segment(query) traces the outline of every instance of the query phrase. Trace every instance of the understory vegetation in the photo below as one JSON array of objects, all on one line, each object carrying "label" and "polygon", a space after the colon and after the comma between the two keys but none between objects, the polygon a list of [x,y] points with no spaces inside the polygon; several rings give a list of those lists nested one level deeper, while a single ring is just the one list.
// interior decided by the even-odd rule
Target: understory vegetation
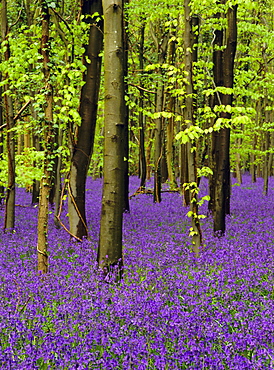
[{"label": "understory vegetation", "polygon": [[[70,240],[67,232],[55,228],[52,213],[49,222],[49,250],[50,270],[47,275],[38,275],[36,269],[37,260],[36,242],[37,207],[31,205],[31,194],[22,189],[17,189],[16,212],[17,225],[13,232],[0,233],[0,365],[2,369],[191,369],[241,370],[246,369],[274,369],[274,212],[274,178],[270,179],[268,196],[263,196],[263,179],[252,184],[249,176],[245,175],[241,186],[232,181],[231,213],[227,219],[227,230],[225,236],[219,238],[212,236],[212,221],[210,216],[202,220],[203,234],[203,250],[199,258],[195,258],[190,246],[188,209],[183,207],[181,196],[174,192],[164,192],[161,204],[153,203],[151,194],[140,194],[131,198],[131,213],[124,214],[124,277],[120,283],[116,284],[99,275],[96,268],[96,250],[98,243],[100,216],[102,181],[89,179],[87,186],[87,217],[90,239],[80,243]],[[131,195],[137,188],[140,181],[131,176],[130,183]],[[201,179],[201,196],[207,192],[207,180]],[[66,224],[66,204],[61,217]],[[205,203],[201,208],[201,213],[207,214],[207,207]],[[0,217],[5,217],[3,208]]]}]

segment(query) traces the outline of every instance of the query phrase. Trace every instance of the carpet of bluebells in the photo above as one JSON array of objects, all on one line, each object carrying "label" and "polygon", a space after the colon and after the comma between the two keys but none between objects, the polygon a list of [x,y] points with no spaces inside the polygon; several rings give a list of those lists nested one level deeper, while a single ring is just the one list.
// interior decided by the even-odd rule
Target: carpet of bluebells
[{"label": "carpet of bluebells", "polygon": [[[223,238],[217,238],[212,235],[212,221],[210,217],[203,219],[204,249],[199,259],[195,258],[190,250],[188,210],[182,206],[182,200],[180,194],[164,192],[162,204],[153,204],[152,195],[143,194],[133,197],[130,202],[131,213],[124,215],[124,257],[125,269],[123,281],[119,284],[106,284],[96,270],[96,247],[98,242],[102,180],[89,180],[87,188],[87,213],[90,240],[75,244],[63,230],[57,230],[50,214],[49,230],[50,273],[43,279],[36,273],[36,241],[37,207],[31,205],[31,195],[18,188],[16,203],[16,227],[13,233],[0,233],[0,369],[167,369],[236,369],[274,369],[274,180],[270,179],[270,188],[268,197],[262,196],[263,182],[259,179],[252,185],[250,177],[246,175],[242,186],[238,186],[233,179],[231,214],[227,219],[227,233]],[[132,177],[130,185],[131,194],[138,188],[139,180]],[[201,194],[206,194],[206,180],[201,183]],[[3,225],[4,210],[0,209],[0,221]],[[67,222],[65,207],[62,218]],[[206,213],[206,203],[201,212]]]}]

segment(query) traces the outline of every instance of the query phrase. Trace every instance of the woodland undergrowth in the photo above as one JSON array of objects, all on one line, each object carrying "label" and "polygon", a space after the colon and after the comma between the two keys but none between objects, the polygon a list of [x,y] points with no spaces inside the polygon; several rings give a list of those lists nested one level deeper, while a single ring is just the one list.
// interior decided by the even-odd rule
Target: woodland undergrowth
[{"label": "woodland undergrowth", "polygon": [[[208,217],[202,221],[204,244],[200,258],[196,259],[190,249],[188,209],[184,208],[180,194],[164,192],[162,204],[154,204],[151,194],[140,194],[130,200],[131,213],[124,214],[124,277],[120,284],[107,283],[97,272],[95,260],[98,240],[102,181],[88,179],[87,202],[87,215],[90,238],[82,243],[73,242],[63,229],[57,230],[54,226],[53,214],[50,214],[49,235],[50,273],[42,278],[36,272],[36,241],[37,207],[31,205],[31,195],[23,189],[18,189],[16,203],[16,226],[13,232],[0,234],[0,369],[166,369],[255,369],[274,369],[274,179],[270,179],[269,196],[263,196],[263,182],[260,178],[254,185],[247,174],[243,179],[243,185],[238,186],[233,178],[231,213],[227,220],[227,230],[224,237],[218,239],[212,235],[212,219]],[[138,188],[139,180],[131,177],[130,187],[132,193]],[[201,195],[205,195],[208,189],[204,178],[201,184]],[[206,214],[207,207],[204,203],[200,212]],[[67,222],[65,204],[62,219]],[[0,209],[0,217],[3,224],[4,209]]]}]

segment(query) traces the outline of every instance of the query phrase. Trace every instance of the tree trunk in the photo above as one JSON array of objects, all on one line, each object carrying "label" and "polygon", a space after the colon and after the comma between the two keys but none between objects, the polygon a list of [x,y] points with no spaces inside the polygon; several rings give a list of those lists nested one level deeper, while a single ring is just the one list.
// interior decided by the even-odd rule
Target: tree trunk
[{"label": "tree trunk", "polygon": [[[269,153],[268,168],[268,172],[269,176],[273,176],[273,156],[274,140],[274,131],[270,132],[270,147],[272,151]],[[273,112],[271,112],[271,122],[273,122],[273,118],[272,116]]]},{"label": "tree trunk", "polygon": [[147,180],[150,180],[151,176],[151,159],[152,143],[155,135],[155,131],[154,129],[150,129],[149,131],[148,138],[148,142],[146,152],[146,162],[147,176]]},{"label": "tree trunk", "polygon": [[[161,202],[161,186],[162,182],[161,165],[164,156],[163,139],[163,117],[161,116],[155,119],[155,128],[154,135],[155,133],[154,150],[154,196],[153,201],[158,203]],[[155,112],[157,113],[163,111],[164,103],[164,84],[162,74],[162,65],[166,59],[168,43],[168,35],[166,34],[162,35],[160,43],[158,40],[157,36],[154,32],[152,23],[150,23],[150,30],[151,36],[154,42],[158,55],[158,62],[159,66],[158,71],[158,80],[156,92],[155,107]]]},{"label": "tree trunk", "polygon": [[[185,14],[185,20],[184,43],[185,56],[184,60],[185,64],[186,80],[186,89],[184,113],[184,120],[187,127],[189,129],[194,125],[193,98],[194,89],[193,88],[193,37],[191,11],[190,4],[190,0],[184,0]],[[188,176],[190,195],[190,200],[191,222],[192,226],[191,230],[193,251],[198,258],[201,245],[202,237],[198,214],[197,186],[197,177],[196,156],[197,154],[195,142],[188,141],[187,146],[188,170]]]},{"label": "tree trunk", "polygon": [[[269,161],[270,137],[270,133],[269,131],[265,131],[264,134],[264,150],[265,154],[264,155],[263,174],[264,182],[263,193],[266,197],[268,195],[269,181]],[[270,122],[267,119],[269,115],[268,113],[266,116],[266,123]]]},{"label": "tree trunk", "polygon": [[121,277],[123,263],[122,254],[122,231],[123,209],[124,183],[124,122],[125,118],[124,79],[124,60],[123,29],[123,4],[122,0],[103,0],[103,4],[105,27],[104,75],[105,93],[105,123],[103,189],[99,244],[97,257],[98,265],[106,276],[109,272],[114,272],[117,279]]},{"label": "tree trunk", "polygon": [[[0,127],[2,127],[3,123],[3,115],[2,96],[2,86],[0,86]],[[3,158],[3,152],[4,138],[2,128],[0,130],[0,160],[4,159]],[[1,206],[4,198],[4,186],[0,184],[0,204]],[[2,82],[2,74],[0,71],[0,82]],[[0,56],[0,64],[1,62],[1,54]]]},{"label": "tree trunk", "polygon": [[[241,157],[240,152],[242,143],[242,139],[241,138],[237,138],[236,140],[236,144],[237,150],[236,157],[235,166],[237,181],[240,184],[242,184],[242,180],[241,163]],[[241,127],[241,132],[243,129],[243,127]]]},{"label": "tree trunk", "polygon": [[[82,88],[81,92],[80,107],[81,125],[78,130],[77,140],[73,150],[69,182],[68,186],[69,190],[69,211],[70,233],[80,239],[88,236],[88,231],[86,223],[85,196],[87,173],[93,149],[95,131],[97,114],[98,98],[100,84],[101,64],[101,54],[103,38],[102,32],[103,24],[101,19],[98,23],[92,23],[89,33],[89,43],[84,54],[84,62],[87,68],[84,78],[85,83]],[[82,14],[86,16],[96,13],[102,14],[102,0],[84,0],[82,7]],[[90,17],[85,18],[87,22],[95,22]],[[88,57],[90,62],[86,61]]]},{"label": "tree trunk", "polygon": [[[61,190],[62,186],[61,179],[61,174],[62,160],[61,153],[56,157],[57,159],[57,163],[54,182],[55,188],[54,196],[53,200],[55,205],[54,212],[54,223],[57,229],[61,227],[58,217],[60,205],[62,200],[61,199]],[[57,138],[57,145],[59,148],[62,144],[62,131],[60,128],[59,131]]]},{"label": "tree trunk", "polygon": [[[124,191],[123,212],[130,213],[129,196],[129,108],[127,104],[125,106],[124,133],[124,137],[123,139],[124,145]],[[128,35],[127,31],[128,29],[128,23],[125,17],[123,17],[123,34],[124,56],[124,80],[125,96],[128,96],[128,50],[129,52]],[[123,4],[128,4],[130,0],[123,0]]]},{"label": "tree trunk", "polygon": [[[5,212],[4,229],[13,229],[15,221],[15,151],[14,132],[11,130],[14,126],[14,121],[13,104],[11,96],[4,94],[4,101],[6,121],[6,140],[8,160],[8,183],[6,191],[6,205]],[[10,53],[8,41],[8,32],[9,34],[7,15],[7,0],[2,0],[1,25],[2,40],[7,40],[6,49],[4,53],[4,57],[5,61],[9,61]],[[4,92],[9,90],[9,87],[6,83],[4,86]],[[8,77],[8,71],[5,76],[3,76],[6,80]]]},{"label": "tree trunk", "polygon": [[181,144],[180,147],[180,181],[181,191],[183,195],[183,206],[188,207],[186,206],[190,206],[190,192],[188,188],[184,185],[190,182],[189,180],[188,159],[188,155],[187,144]]},{"label": "tree trunk", "polygon": [[257,144],[257,136],[258,135],[254,134],[252,146],[252,152],[251,150],[250,160],[251,164],[250,166],[250,170],[252,181],[252,183],[255,183],[256,181],[256,166],[255,161],[256,159],[255,152]]},{"label": "tree trunk", "polygon": [[[213,169],[214,174],[213,175],[215,184],[214,195],[214,232],[220,235],[225,234],[225,216],[230,213],[230,159],[229,155],[230,143],[230,128],[226,127],[222,127],[215,137],[215,148],[214,159],[215,165]],[[233,88],[234,66],[234,60],[236,51],[237,39],[237,6],[228,9],[227,18],[228,22],[228,26],[226,38],[226,47],[223,52],[215,51],[218,55],[218,61],[214,76],[216,86],[223,86],[218,83],[223,82],[224,87],[229,88]],[[217,98],[223,106],[231,106],[233,97],[231,93],[217,95]],[[230,120],[231,114],[226,111],[221,113],[219,116],[225,120]]]},{"label": "tree trunk", "polygon": [[[166,133],[166,160],[167,164],[168,178],[172,189],[173,188],[177,188],[177,183],[174,174],[174,143],[174,118],[173,116],[168,119],[168,121]],[[170,97],[169,104],[169,112],[173,112],[174,114],[175,103],[175,99],[174,97]]]},{"label": "tree trunk", "polygon": [[53,120],[53,88],[50,80],[49,53],[50,48],[49,39],[49,24],[50,20],[49,9],[46,1],[43,0],[41,4],[42,28],[41,51],[43,59],[43,68],[45,84],[45,97],[44,120],[43,128],[44,140],[44,151],[45,151],[43,167],[43,175],[40,184],[39,209],[38,210],[38,224],[37,228],[38,236],[37,248],[38,256],[38,271],[44,273],[48,273],[48,221],[49,197],[51,188],[52,176],[52,165],[53,167],[52,159],[55,139],[54,135]]},{"label": "tree trunk", "polygon": [[[54,145],[54,156],[52,172],[52,180],[51,189],[49,197],[49,202],[52,208],[54,208],[54,205],[57,198],[58,200],[58,194],[60,194],[61,175],[59,170],[59,172],[58,173],[58,168],[60,169],[60,157],[56,152],[58,148],[59,144],[59,129],[54,128],[54,133],[55,140]],[[58,187],[59,184],[59,189]]]},{"label": "tree trunk", "polygon": [[[213,47],[213,71],[214,83],[215,87],[223,86],[223,67],[222,52],[221,48],[223,45],[223,30],[216,29],[214,32]],[[209,211],[215,214],[216,204],[216,196],[217,174],[217,151],[219,144],[219,134],[217,131],[213,131],[212,135],[211,146],[211,155],[210,162],[212,166],[213,175],[209,179],[210,200],[208,204]],[[221,105],[221,93],[215,92],[213,99],[213,107],[217,105]],[[217,13],[215,18],[220,19],[221,15],[220,13]]]},{"label": "tree trunk", "polygon": [[[40,181],[36,179],[33,180],[32,195],[32,204],[40,203],[39,202],[40,184]],[[39,137],[37,135],[33,135],[33,140],[34,148],[38,151],[40,151],[41,150]],[[36,166],[36,164],[34,161],[33,166]]]},{"label": "tree trunk", "polygon": [[[161,162],[163,155],[163,128],[162,117],[160,117],[155,120],[155,130],[154,153],[154,202],[161,203],[161,185],[162,181],[161,174]],[[156,112],[161,112],[163,108],[163,100],[164,88],[162,83],[161,78],[159,78],[158,87],[156,93]]]},{"label": "tree trunk", "polygon": [[141,18],[142,25],[141,28],[140,33],[139,56],[140,81],[140,86],[141,88],[139,92],[139,109],[140,107],[139,116],[139,169],[140,185],[140,189],[145,188],[147,172],[146,166],[145,143],[145,129],[143,109],[144,107],[144,91],[142,90],[143,86],[143,81],[144,59],[144,46],[145,24],[143,18]]}]

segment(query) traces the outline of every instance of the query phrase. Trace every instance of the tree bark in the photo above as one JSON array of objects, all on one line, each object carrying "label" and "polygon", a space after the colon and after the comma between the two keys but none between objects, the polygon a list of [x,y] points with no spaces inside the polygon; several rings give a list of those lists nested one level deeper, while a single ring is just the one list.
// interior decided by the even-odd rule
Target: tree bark
[{"label": "tree bark", "polygon": [[252,146],[252,149],[250,157],[251,166],[250,164],[250,170],[252,181],[252,183],[255,183],[256,181],[256,166],[255,161],[256,159],[255,152],[257,144],[257,134],[254,134]]},{"label": "tree bark", "polygon": [[[0,86],[0,128],[3,124],[3,117],[2,100],[2,86]],[[3,137],[3,133],[1,129],[0,132],[0,160],[4,159],[3,158],[3,146],[4,142]],[[3,201],[4,195],[4,186],[0,184],[0,204],[1,206]],[[2,81],[2,75],[0,72],[0,81]]]},{"label": "tree bark", "polygon": [[[15,222],[15,149],[14,134],[12,130],[11,130],[14,126],[15,122],[14,121],[13,104],[11,96],[5,94],[4,99],[5,112],[6,120],[6,140],[8,160],[8,183],[6,191],[6,203],[5,212],[4,229],[13,229]],[[9,30],[8,26],[7,13],[7,0],[2,0],[1,25],[2,40],[6,40],[6,49],[4,53],[4,57],[5,61],[9,61],[10,55],[8,36]],[[9,90],[8,84],[4,84],[4,92]],[[6,80],[8,77],[8,71],[4,77]]]},{"label": "tree bark", "polygon": [[146,166],[145,143],[145,129],[143,109],[144,107],[144,91],[142,90],[143,86],[143,82],[144,60],[144,43],[145,29],[145,25],[143,17],[141,19],[142,24],[140,32],[139,55],[139,59],[140,81],[140,86],[141,88],[139,92],[139,109],[140,107],[139,116],[139,169],[140,185],[140,189],[145,188],[146,183],[147,171]]},{"label": "tree bark", "polygon": [[[161,203],[161,185],[162,181],[161,174],[161,162],[163,155],[163,125],[162,121],[164,120],[160,117],[155,120],[155,130],[154,153],[154,202]],[[161,112],[163,109],[163,100],[164,88],[161,80],[159,77],[158,87],[156,93],[156,112]]]},{"label": "tree bark", "polygon": [[[270,149],[272,150],[269,155],[268,166],[268,172],[269,176],[273,176],[273,156],[274,140],[274,131],[270,132]],[[273,122],[273,112],[271,112],[271,122]],[[273,131],[273,128],[272,129]]]},{"label": "tree bark", "polygon": [[[103,35],[103,21],[101,20],[96,24],[92,24],[89,33],[89,43],[84,54],[84,62],[87,69],[84,78],[85,83],[81,89],[80,107],[81,125],[79,128],[76,143],[73,149],[73,154],[71,162],[71,167],[68,188],[69,186],[69,211],[70,233],[80,239],[88,236],[88,231],[86,223],[85,195],[87,174],[91,156],[93,151],[94,138],[96,123],[99,91],[100,85],[101,63],[101,58],[100,54],[102,49]],[[82,14],[86,16],[96,13],[102,14],[102,0],[84,0],[82,7]],[[90,22],[92,18],[88,17],[85,21]]]},{"label": "tree bark", "polygon": [[[155,130],[154,153],[154,197],[153,201],[159,203],[161,202],[161,186],[162,182],[161,165],[164,156],[163,137],[163,117],[160,116],[159,118],[155,119]],[[158,55],[158,62],[160,66],[158,70],[158,80],[156,93],[155,110],[156,113],[163,111],[164,103],[164,84],[162,76],[162,69],[161,65],[165,62],[167,53],[168,41],[168,35],[164,34],[162,37],[161,42],[159,43],[156,36],[153,31],[151,25],[150,29],[152,38],[153,38]]]},{"label": "tree bark", "polygon": [[124,60],[123,29],[123,4],[122,0],[103,0],[103,5],[105,25],[104,36],[105,34],[104,69],[105,99],[105,127],[104,150],[103,191],[99,243],[97,259],[100,268],[106,276],[113,271],[117,279],[121,278],[123,264],[122,253],[122,231],[123,209],[124,183],[124,122],[125,118],[124,79]]},{"label": "tree bark", "polygon": [[[125,104],[125,109],[124,130],[124,136],[123,140],[124,144],[124,193],[123,208],[123,212],[130,213],[129,194],[129,108],[127,104]],[[129,95],[128,94],[128,54],[129,50],[128,35],[128,23],[127,19],[123,15],[123,34],[124,56],[124,82],[125,96]],[[123,0],[123,4],[128,4],[130,0]],[[123,8],[124,10],[124,5]]]},{"label": "tree bark", "polygon": [[50,69],[49,65],[50,61],[49,54],[50,47],[49,40],[50,26],[49,28],[50,17],[47,2],[42,0],[41,7],[42,25],[41,51],[43,59],[43,67],[45,86],[45,97],[44,120],[43,128],[44,140],[44,149],[45,153],[43,167],[43,175],[40,184],[40,189],[37,232],[38,234],[37,248],[38,256],[38,270],[42,273],[48,273],[48,224],[49,202],[49,198],[52,180],[52,170],[53,166],[52,159],[55,137],[54,138],[53,117],[53,87],[50,78]]},{"label": "tree bark", "polygon": [[[221,48],[223,45],[223,30],[216,29],[214,32],[213,47],[213,71],[214,83],[215,87],[223,86],[223,67],[222,52]],[[208,204],[209,211],[215,214],[216,204],[216,193],[217,171],[217,149],[219,145],[219,134],[217,131],[213,131],[212,135],[211,146],[211,155],[210,162],[212,166],[213,175],[209,177],[210,200]],[[213,107],[217,105],[221,105],[221,93],[215,92],[213,99]],[[215,18],[220,19],[221,15],[220,13],[217,13]]]},{"label": "tree bark", "polygon": [[[215,162],[213,170],[214,184],[215,189],[214,190],[214,232],[220,235],[224,235],[226,226],[225,223],[225,216],[230,213],[230,159],[229,155],[230,145],[230,128],[223,126],[218,132],[214,134],[214,162]],[[237,5],[228,8],[227,17],[228,25],[226,35],[226,47],[224,51],[218,50],[215,51],[218,60],[214,75],[216,86],[223,86],[227,88],[233,88],[234,68],[234,60],[236,51],[237,39]],[[224,94],[220,94],[216,96],[217,101],[224,106],[232,106],[232,101],[233,97],[232,93],[229,92]],[[229,121],[231,117],[231,113],[224,111],[220,115],[222,119]],[[220,42],[222,38],[222,35],[220,35]]]},{"label": "tree bark", "polygon": [[[187,80],[186,85],[185,106],[184,111],[184,120],[187,127],[189,130],[194,124],[194,116],[193,105],[194,101],[193,97],[194,93],[193,82],[193,41],[192,20],[191,15],[190,0],[184,0],[185,14],[185,21],[184,44],[185,56],[184,60],[185,64],[186,80]],[[187,146],[188,168],[188,175],[190,195],[190,200],[191,222],[192,226],[191,230],[193,251],[198,258],[201,245],[202,237],[198,214],[197,183],[197,177],[196,156],[197,154],[195,142],[188,141]]]},{"label": "tree bark", "polygon": [[240,184],[242,184],[242,180],[241,165],[241,157],[240,152],[242,143],[242,139],[241,138],[237,138],[236,141],[237,151],[236,156],[235,167],[237,182]]},{"label": "tree bark", "polygon": [[[176,179],[174,175],[174,145],[174,116],[173,116],[168,119],[168,122],[166,132],[166,157],[168,176],[169,181],[172,188],[177,188],[177,184]],[[169,112],[175,113],[175,98],[171,96],[170,95],[168,107],[169,107]]]},{"label": "tree bark", "polygon": [[[3,90],[1,85],[0,88],[0,127],[2,127],[4,121],[3,118],[3,103],[2,94]],[[0,160],[4,159],[3,158],[3,154],[4,150],[3,151],[4,139],[3,131],[4,130],[0,129]],[[0,183],[0,205],[2,205],[4,197],[4,185],[1,185]],[[0,82],[2,82],[2,74],[0,71]],[[1,37],[0,42],[2,42],[2,34]],[[1,62],[1,53],[0,55],[0,64]]]},{"label": "tree bark", "polygon": [[[185,207],[190,206],[190,193],[189,189],[183,184],[189,183],[189,179],[188,160],[188,155],[187,144],[181,144],[180,147],[180,179],[181,191],[183,195],[183,206]],[[186,128],[184,124],[184,129]]]},{"label": "tree bark", "polygon": [[[39,202],[40,184],[40,181],[36,179],[33,180],[32,195],[32,204],[40,203]],[[40,139],[39,138],[37,134],[33,135],[33,142],[34,148],[38,151],[42,150],[41,149]],[[36,166],[36,164],[34,161],[33,166]]]}]

